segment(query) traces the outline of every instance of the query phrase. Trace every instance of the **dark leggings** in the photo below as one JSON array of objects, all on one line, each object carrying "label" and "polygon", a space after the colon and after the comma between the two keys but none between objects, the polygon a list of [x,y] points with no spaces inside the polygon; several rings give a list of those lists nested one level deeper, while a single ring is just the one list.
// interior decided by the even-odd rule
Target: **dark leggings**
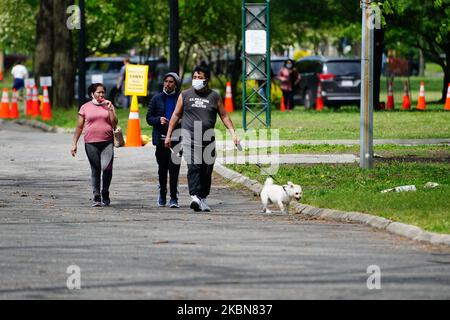
[{"label": "dark leggings", "polygon": [[173,200],[178,198],[178,180],[180,168],[180,164],[175,164],[171,159],[172,154],[171,150],[163,145],[157,145],[156,148],[155,155],[157,160],[158,166],[158,170],[160,189],[161,193],[165,195],[167,192],[167,178],[168,172],[170,179],[170,196]]},{"label": "dark leggings", "polygon": [[113,161],[114,153],[113,141],[103,141],[105,142],[85,143],[85,148],[86,152],[91,168],[91,182],[93,190],[94,197],[99,197],[100,195],[101,173],[103,173],[102,186],[101,193],[103,197],[109,197],[109,189],[112,178]]},{"label": "dark leggings", "polygon": [[295,92],[291,91],[282,90],[284,101],[285,109],[288,110],[292,110],[294,107],[294,103],[293,99],[294,97],[294,93]]}]

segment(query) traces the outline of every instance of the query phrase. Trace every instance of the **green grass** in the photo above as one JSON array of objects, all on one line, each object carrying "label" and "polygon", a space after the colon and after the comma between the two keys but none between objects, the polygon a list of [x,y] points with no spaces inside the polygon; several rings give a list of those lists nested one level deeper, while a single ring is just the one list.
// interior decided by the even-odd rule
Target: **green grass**
[{"label": "green grass", "polygon": [[[407,146],[386,144],[382,145],[374,145],[374,153],[379,156],[387,158],[400,157],[433,158],[440,158],[444,157],[450,159],[450,146],[446,145],[429,145]],[[321,144],[317,145],[299,144],[295,144],[291,146],[280,146],[274,149],[266,148],[250,149],[246,148],[245,150],[246,154],[260,154],[277,152],[280,154],[341,154],[343,153],[359,155],[360,150],[359,145],[339,145]]]},{"label": "green grass", "polygon": [[[441,233],[450,233],[450,202],[448,198],[450,190],[450,163],[421,163],[391,162],[389,163],[376,163],[374,170],[362,170],[357,164],[331,165],[322,164],[316,165],[282,165],[274,178],[284,183],[288,180],[302,185],[304,194],[302,203],[318,207],[349,211],[363,212],[383,217],[391,220],[419,226],[425,230]],[[251,178],[263,183],[266,177],[261,173],[260,169],[253,165],[230,165],[229,167]],[[397,186],[414,184],[417,188],[417,192],[389,193],[381,193],[382,190]],[[424,184],[430,181],[440,183],[439,188],[429,189],[423,189]]]},{"label": "green grass", "polygon": [[[358,108],[344,107],[338,112],[334,112],[329,109],[319,112],[312,111],[308,112],[298,107],[291,112],[281,112],[277,110],[272,112],[272,129],[279,129],[279,133],[280,139],[295,140],[348,139],[359,139],[360,121],[360,116]],[[429,111],[423,112],[414,112],[399,111],[393,112],[374,112],[374,131],[373,135],[374,139],[405,139],[434,138],[446,138],[450,137],[450,112],[438,111]],[[236,111],[231,114],[232,121],[238,128],[242,128],[242,111]],[[219,120],[216,127],[224,132],[225,128]],[[250,126],[250,129],[259,129],[264,127],[255,122],[255,126]],[[252,119],[247,113],[247,120]]]}]

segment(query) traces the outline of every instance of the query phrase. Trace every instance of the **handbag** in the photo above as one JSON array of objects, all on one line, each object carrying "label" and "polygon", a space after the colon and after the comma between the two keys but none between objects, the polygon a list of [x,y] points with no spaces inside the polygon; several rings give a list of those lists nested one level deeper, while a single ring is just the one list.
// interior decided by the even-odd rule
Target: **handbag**
[{"label": "handbag", "polygon": [[125,144],[123,134],[121,129],[118,125],[113,131],[114,145],[114,147],[119,148],[119,147],[123,147]]}]

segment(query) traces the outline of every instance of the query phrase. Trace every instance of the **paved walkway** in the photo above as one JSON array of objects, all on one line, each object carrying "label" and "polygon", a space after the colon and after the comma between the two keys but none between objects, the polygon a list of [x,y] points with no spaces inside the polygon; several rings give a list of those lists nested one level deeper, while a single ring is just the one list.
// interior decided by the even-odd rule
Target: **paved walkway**
[{"label": "paved walkway", "polygon": [[[72,135],[44,133],[8,123],[0,124],[0,299],[375,299],[450,299],[450,252],[446,249],[426,246],[360,225],[301,219],[298,215],[262,214],[259,200],[247,191],[231,187],[216,175],[210,201],[213,212],[205,214],[194,213],[189,209],[184,165],[180,181],[181,209],[157,208],[157,168],[153,154],[153,147],[116,149],[112,190],[112,206],[108,208],[90,208],[89,166],[81,142],[77,158],[69,156]],[[69,290],[66,285],[69,275],[66,271],[70,265],[78,265],[81,271],[81,290]],[[370,266],[379,266],[381,273],[381,290],[368,290],[367,283]]]}]

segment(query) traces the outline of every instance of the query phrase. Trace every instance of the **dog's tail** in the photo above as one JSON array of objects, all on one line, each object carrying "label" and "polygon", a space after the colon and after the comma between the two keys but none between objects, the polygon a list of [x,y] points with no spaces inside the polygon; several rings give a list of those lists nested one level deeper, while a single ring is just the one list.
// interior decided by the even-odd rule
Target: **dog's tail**
[{"label": "dog's tail", "polygon": [[273,179],[269,177],[268,177],[265,182],[264,185],[264,187],[268,186],[273,185]]}]

